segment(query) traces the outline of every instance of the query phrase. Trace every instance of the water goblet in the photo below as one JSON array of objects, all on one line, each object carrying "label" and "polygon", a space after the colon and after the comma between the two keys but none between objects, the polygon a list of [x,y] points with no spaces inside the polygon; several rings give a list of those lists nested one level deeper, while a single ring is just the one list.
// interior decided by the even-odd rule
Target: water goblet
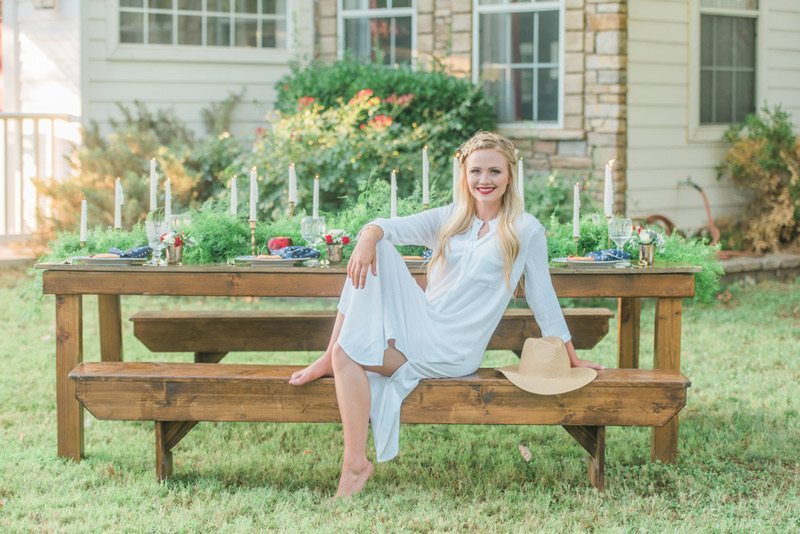
[{"label": "water goblet", "polygon": [[314,242],[316,237],[316,231],[315,218],[310,216],[306,216],[301,219],[300,225],[301,235],[308,245],[312,245]]},{"label": "water goblet", "polygon": [[161,258],[161,253],[164,247],[161,237],[170,230],[168,221],[152,219],[145,221],[145,226],[148,242],[148,244],[152,250],[152,259],[146,264],[153,266],[160,266],[164,264],[163,260]]},{"label": "water goblet", "polygon": [[313,218],[314,223],[313,224],[314,246],[317,246],[323,242],[323,237],[325,233],[326,229],[326,218],[322,216],[318,216]]},{"label": "water goblet", "polygon": [[609,222],[608,229],[610,238],[617,246],[617,250],[621,251],[626,242],[630,239],[633,227],[631,219],[625,218],[612,218]]}]

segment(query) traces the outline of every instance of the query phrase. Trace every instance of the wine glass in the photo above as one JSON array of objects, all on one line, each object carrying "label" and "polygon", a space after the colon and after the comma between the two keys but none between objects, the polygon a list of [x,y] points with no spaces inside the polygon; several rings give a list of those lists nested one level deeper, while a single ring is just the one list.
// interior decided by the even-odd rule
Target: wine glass
[{"label": "wine glass", "polygon": [[314,217],[306,216],[301,219],[301,235],[308,245],[316,247],[322,242],[322,236],[325,231],[325,218],[320,216],[318,217]]},{"label": "wine glass", "polygon": [[617,250],[621,251],[626,242],[630,239],[633,227],[631,219],[625,218],[612,218],[609,222],[609,237],[617,246]]},{"label": "wine glass", "polygon": [[168,221],[162,220],[152,219],[145,221],[145,226],[148,242],[148,244],[152,250],[152,259],[146,264],[154,266],[159,266],[163,265],[163,261],[161,258],[161,253],[164,247],[161,237],[170,230]]},{"label": "wine glass", "polygon": [[301,233],[302,238],[306,241],[307,244],[312,245],[316,237],[315,230],[315,223],[314,218],[310,216],[306,216],[301,219],[300,227]]}]

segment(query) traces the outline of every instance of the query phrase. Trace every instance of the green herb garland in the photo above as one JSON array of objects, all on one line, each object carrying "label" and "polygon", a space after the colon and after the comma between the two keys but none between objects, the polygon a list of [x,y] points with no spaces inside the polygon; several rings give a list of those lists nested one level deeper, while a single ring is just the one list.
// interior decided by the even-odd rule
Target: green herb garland
[{"label": "green herb garland", "polygon": [[[226,201],[212,201],[182,217],[187,221],[182,229],[194,244],[184,247],[183,260],[185,264],[206,264],[231,262],[235,257],[251,254],[250,226],[244,216],[234,216],[228,213]],[[712,302],[719,290],[719,282],[723,269],[716,257],[716,248],[699,239],[688,239],[674,234],[664,238],[663,244],[657,249],[656,266],[681,265],[698,266],[701,270],[695,276],[696,287],[695,300],[704,303]],[[122,250],[147,243],[143,226],[137,223],[130,231],[90,228],[85,249],[81,248],[77,233],[64,233],[50,243],[50,253],[41,260],[47,262],[59,262],[75,256],[105,252],[113,246]],[[555,216],[542,223],[547,227],[549,258],[556,258],[610,248],[606,221],[597,214],[584,215],[580,222],[581,236],[577,245],[572,237],[572,223],[560,223]],[[388,217],[389,186],[385,181],[377,180],[363,189],[357,201],[350,203],[337,214],[326,214],[328,229],[341,229],[354,238],[365,224],[378,217]],[[270,221],[259,222],[256,228],[257,254],[267,252],[267,242],[270,237],[283,236],[290,237],[295,244],[306,244],[300,234],[300,219],[307,214],[301,210],[292,217],[286,215]],[[398,201],[398,214],[402,216],[417,212],[421,203],[416,190],[411,197]],[[634,238],[624,247],[635,259],[638,255],[637,246]],[[446,196],[433,194],[432,205],[443,205],[450,200]],[[416,255],[421,253],[422,247],[399,247],[402,253]],[[350,256],[353,244],[345,246],[345,260]]]}]

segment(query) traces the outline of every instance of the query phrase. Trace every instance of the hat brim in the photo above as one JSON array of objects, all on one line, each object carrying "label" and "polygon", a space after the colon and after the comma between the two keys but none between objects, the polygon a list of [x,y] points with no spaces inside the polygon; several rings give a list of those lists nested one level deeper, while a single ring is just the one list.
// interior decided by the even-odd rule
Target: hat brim
[{"label": "hat brim", "polygon": [[597,377],[597,370],[589,368],[570,368],[568,373],[556,378],[550,378],[538,376],[525,375],[518,372],[519,365],[515,365],[496,369],[507,377],[506,378],[519,388],[532,393],[543,395],[556,395],[579,389],[591,382]]}]

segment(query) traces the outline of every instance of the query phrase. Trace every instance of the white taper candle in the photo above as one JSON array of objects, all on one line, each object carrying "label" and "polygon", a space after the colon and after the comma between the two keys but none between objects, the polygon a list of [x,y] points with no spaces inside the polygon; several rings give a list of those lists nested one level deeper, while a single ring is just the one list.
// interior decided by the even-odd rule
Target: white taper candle
[{"label": "white taper candle", "polygon": [[123,194],[120,177],[115,180],[114,195],[114,229],[121,229],[121,210],[123,202]]},{"label": "white taper candle", "polygon": [[522,209],[523,213],[525,209],[525,200],[524,193],[525,189],[524,184],[524,177],[523,158],[519,156],[518,160],[517,171],[518,185],[518,189],[521,202]]},{"label": "white taper candle", "polygon": [[80,220],[79,241],[84,244],[87,241],[88,231],[87,210],[88,211],[87,201],[84,197],[81,202]]},{"label": "white taper candle", "polygon": [[313,186],[312,212],[312,217],[316,218],[319,217],[319,200],[320,188],[319,175],[316,175],[314,179]]},{"label": "white taper candle", "polygon": [[156,163],[155,158],[152,158],[150,162],[150,187],[149,191],[150,195],[150,211],[155,211],[157,208],[157,184]]},{"label": "white taper candle", "polygon": [[453,159],[452,177],[453,201],[455,203],[457,203],[459,199],[459,187],[460,165],[459,161],[461,153],[457,152]]},{"label": "white taper candle", "polygon": [[253,221],[257,220],[256,215],[257,202],[258,198],[257,181],[257,177],[256,168],[252,166],[250,173],[250,186],[249,191],[250,195],[249,204],[249,219]]},{"label": "white taper candle", "polygon": [[295,165],[294,163],[290,163],[289,170],[289,202],[297,204],[297,181]]},{"label": "white taper candle", "polygon": [[165,220],[168,226],[169,226],[172,214],[171,202],[171,180],[167,179],[165,182],[165,207],[164,211],[165,215]]},{"label": "white taper candle", "polygon": [[580,237],[580,183],[575,183],[573,191],[573,237],[576,238]]},{"label": "white taper candle", "polygon": [[422,202],[426,207],[429,203],[429,170],[428,147],[424,145],[422,152]]},{"label": "white taper candle", "polygon": [[611,218],[613,215],[613,199],[614,195],[613,172],[613,167],[615,160],[611,159],[607,163],[605,167],[604,192],[604,214],[606,218]]}]

